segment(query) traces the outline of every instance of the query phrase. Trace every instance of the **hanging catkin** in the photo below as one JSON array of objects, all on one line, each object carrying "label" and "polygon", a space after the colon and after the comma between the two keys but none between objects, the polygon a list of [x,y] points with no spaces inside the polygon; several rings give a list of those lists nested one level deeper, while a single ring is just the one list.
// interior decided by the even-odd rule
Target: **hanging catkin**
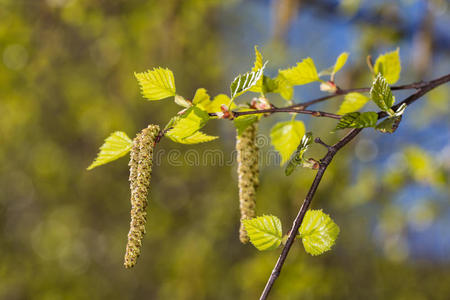
[{"label": "hanging catkin", "polygon": [[259,183],[258,148],[256,144],[256,131],[257,133],[256,123],[253,123],[244,130],[240,136],[237,136],[236,148],[237,152],[238,172],[238,180],[241,220],[239,237],[242,243],[247,243],[249,239],[242,222],[242,220],[255,217],[256,215],[255,209],[256,203],[256,189]]},{"label": "hanging catkin", "polygon": [[130,268],[134,266],[140,254],[143,237],[145,233],[147,198],[151,175],[153,155],[153,150],[156,138],[160,130],[158,125],[150,125],[139,133],[133,141],[133,145],[130,154],[130,160],[129,164],[130,170],[130,176],[129,176],[131,195],[131,218],[130,227],[126,249],[124,264],[125,268]]}]

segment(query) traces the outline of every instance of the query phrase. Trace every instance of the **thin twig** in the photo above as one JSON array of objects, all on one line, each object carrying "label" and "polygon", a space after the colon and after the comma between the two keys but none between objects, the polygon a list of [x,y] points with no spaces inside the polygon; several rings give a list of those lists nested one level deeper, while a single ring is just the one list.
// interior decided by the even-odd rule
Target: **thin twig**
[{"label": "thin twig", "polygon": [[[329,146],[326,154],[320,161],[320,166],[311,186],[305,199],[294,221],[287,240],[277,262],[274,267],[272,272],[261,295],[260,300],[266,300],[276,280],[279,276],[286,259],[295,239],[296,234],[311,203],[312,199],[316,192],[322,178],[327,168],[338,151],[356,137],[363,129],[352,129],[339,141],[335,145]],[[418,83],[417,87],[413,87],[413,85],[407,85],[407,88],[413,88],[419,90],[405,99],[400,103],[393,107],[394,110],[403,104],[409,105],[420,98],[429,91],[440,85],[450,81],[450,74],[449,74],[428,82]],[[384,112],[380,112],[378,117],[382,118],[388,116]]]}]

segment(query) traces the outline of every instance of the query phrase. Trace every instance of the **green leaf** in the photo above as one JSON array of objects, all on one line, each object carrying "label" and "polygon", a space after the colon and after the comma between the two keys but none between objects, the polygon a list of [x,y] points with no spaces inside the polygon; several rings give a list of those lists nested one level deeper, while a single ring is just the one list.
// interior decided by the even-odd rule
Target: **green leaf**
[{"label": "green leaf", "polygon": [[194,144],[208,142],[214,140],[218,138],[218,136],[210,136],[200,131],[196,131],[195,133],[185,138],[181,139],[179,139],[172,135],[170,137],[172,140],[178,143],[185,144]]},{"label": "green leaf", "polygon": [[169,130],[165,135],[172,139],[173,141],[178,142],[186,138],[191,136],[206,124],[209,119],[208,113],[196,106],[193,106],[186,110],[185,113],[178,118],[173,119],[172,129]]},{"label": "green leaf", "polygon": [[249,90],[258,83],[259,79],[263,76],[263,72],[267,62],[257,71],[253,71],[242,75],[238,75],[233,81],[230,87],[231,93],[231,98],[233,99]]},{"label": "green leaf", "polygon": [[176,92],[174,77],[172,71],[168,69],[159,68],[155,68],[146,72],[139,73],[135,73],[135,77],[136,77],[141,88],[142,96],[150,100],[158,100],[173,96],[175,96]]},{"label": "green leaf", "polygon": [[401,68],[401,64],[399,54],[399,47],[395,51],[389,52],[385,54],[378,57],[375,63],[374,70],[375,74],[381,74],[386,80],[388,84],[393,84],[397,82],[400,76]]},{"label": "green leaf", "polygon": [[316,68],[312,59],[308,57],[301,62],[300,62],[294,67],[284,70],[280,70],[279,73],[292,85],[301,85],[316,81],[320,80],[319,79]]},{"label": "green leaf", "polygon": [[[262,114],[254,114],[250,115],[246,115],[240,116],[234,119],[233,122],[237,130],[237,133],[239,137],[245,129],[252,124],[256,122],[261,118]],[[247,109],[250,110],[252,109]]]},{"label": "green leaf", "polygon": [[360,110],[369,100],[370,99],[362,94],[353,92],[353,93],[346,94],[344,100],[341,105],[338,112],[336,113],[341,115]]},{"label": "green leaf", "polygon": [[257,249],[261,251],[266,250],[272,250],[277,248],[280,246],[282,239],[282,226],[280,221],[277,217],[270,215],[265,215],[257,218],[243,220],[243,223],[251,242]]},{"label": "green leaf", "polygon": [[274,79],[276,86],[274,90],[275,93],[279,93],[283,98],[287,100],[291,100],[293,96],[294,91],[293,87],[289,82],[282,74],[278,74],[278,76]]},{"label": "green leaf", "polygon": [[120,131],[116,131],[106,138],[104,144],[100,147],[100,151],[97,156],[95,160],[86,170],[90,170],[98,166],[108,163],[117,159],[127,154],[130,150],[132,146],[132,141],[125,133]]},{"label": "green leaf", "polygon": [[275,125],[271,130],[270,137],[271,135],[271,141],[275,149],[280,153],[281,157],[281,165],[285,163],[296,149],[305,133],[305,127],[303,122],[299,121],[291,120],[293,121],[281,122]]},{"label": "green leaf", "polygon": [[334,66],[331,76],[334,77],[334,73],[335,75],[345,64],[348,58],[349,54],[350,53],[344,52],[343,53],[339,55]]},{"label": "green leaf", "polygon": [[285,171],[285,175],[287,176],[291,175],[294,170],[299,166],[311,167],[311,163],[303,157],[310,144],[311,144],[313,140],[313,136],[311,132],[307,132],[303,137],[299,145],[294,153],[292,154],[290,159],[286,166]]},{"label": "green leaf", "polygon": [[202,88],[198,88],[200,89],[197,89],[193,99],[192,102],[195,105],[207,105],[210,101],[210,97],[207,92],[206,89]]},{"label": "green leaf", "polygon": [[331,249],[335,242],[340,231],[339,227],[334,222],[330,217],[330,216],[322,212],[322,210],[308,210],[305,215],[301,226],[299,229],[299,233],[304,247],[307,252],[312,255],[319,255]]},{"label": "green leaf", "polygon": [[[215,96],[213,100],[205,104],[204,102],[202,105],[204,110],[205,110],[209,113],[214,113],[221,112],[221,106],[224,105],[228,106],[230,102],[230,98],[226,95],[224,94],[220,94],[216,96]],[[230,107],[230,109],[234,109],[236,106],[233,102]]]},{"label": "green leaf", "polygon": [[384,77],[379,73],[375,79],[372,86],[370,90],[370,95],[371,99],[375,102],[380,109],[384,111],[389,111],[394,103],[394,97],[388,84]]},{"label": "green leaf", "polygon": [[383,133],[393,133],[397,129],[402,118],[402,114],[403,114],[405,110],[407,105],[406,104],[402,104],[393,115],[385,119],[381,122],[375,126],[375,129]]},{"label": "green leaf", "polygon": [[340,120],[336,127],[336,131],[337,129],[352,128],[362,128],[373,127],[375,126],[378,119],[378,114],[375,112],[366,112],[362,113],[358,112],[354,112],[343,115]]},{"label": "green leaf", "polygon": [[254,46],[255,54],[255,58],[254,67],[252,69],[253,72],[255,72],[263,68],[263,59],[262,55],[258,50],[256,45]]}]

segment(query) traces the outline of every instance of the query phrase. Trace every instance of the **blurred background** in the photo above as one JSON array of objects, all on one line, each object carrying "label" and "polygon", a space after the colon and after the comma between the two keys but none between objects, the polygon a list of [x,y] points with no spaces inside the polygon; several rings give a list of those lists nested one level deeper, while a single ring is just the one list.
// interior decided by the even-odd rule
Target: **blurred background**
[{"label": "blurred background", "polygon": [[[350,0],[283,0],[277,1],[157,0],[0,0],[0,299],[257,299],[280,252],[259,252],[250,245],[240,245],[238,238],[239,219],[236,165],[203,165],[189,167],[183,154],[175,165],[162,156],[153,173],[147,230],[142,254],[135,268],[127,270],[122,266],[129,221],[129,195],[127,157],[92,171],[86,171],[106,136],[114,131],[123,129],[130,137],[150,123],[163,125],[180,109],[171,100],[148,102],[141,97],[133,72],[164,65],[174,71],[178,93],[190,99],[198,87],[205,87],[211,95],[228,92],[233,77],[250,69],[254,60],[253,46],[257,45],[269,63],[269,75],[310,55],[320,70],[332,65],[342,51],[351,52],[348,62],[335,81],[344,88],[369,86],[371,79],[365,60],[367,54],[376,55],[399,48],[402,61],[401,84],[430,79],[446,74],[450,69],[450,3],[445,0],[410,0],[388,1]],[[313,203],[313,208],[323,208],[342,229],[334,250],[318,257],[308,256],[299,242],[292,250],[281,275],[275,285],[271,299],[450,299],[450,236],[449,175],[450,163],[449,98],[450,88],[448,84],[433,91],[409,108],[397,132],[390,135],[367,130],[337,155],[326,174]],[[258,214],[275,214],[281,218],[285,232],[292,222],[314,176],[314,170],[301,170],[288,177],[284,176],[284,169],[274,164],[262,164],[261,185],[258,194]],[[223,151],[227,157],[234,150],[235,132],[230,121],[210,121],[204,132],[222,137],[212,143],[190,146],[178,145],[165,138],[158,146],[158,151]],[[335,121],[297,116],[327,143],[335,142],[344,133],[331,134]],[[304,101],[323,95],[316,84],[295,89],[294,102]],[[261,120],[260,133],[265,138],[276,121],[289,120],[290,116],[281,114]],[[341,99],[335,99],[316,107],[336,113]],[[308,154],[319,159],[325,150],[315,146]],[[270,100],[282,106],[284,100],[273,96]],[[396,93],[399,100],[412,91]],[[263,152],[271,150],[267,143],[261,147]],[[250,101],[250,95],[240,100]]]}]

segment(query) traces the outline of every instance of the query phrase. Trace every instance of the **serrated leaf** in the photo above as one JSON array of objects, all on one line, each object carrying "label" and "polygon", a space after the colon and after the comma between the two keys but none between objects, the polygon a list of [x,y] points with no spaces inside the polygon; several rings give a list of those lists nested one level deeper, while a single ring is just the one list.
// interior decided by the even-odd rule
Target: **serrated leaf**
[{"label": "serrated leaf", "polygon": [[282,122],[278,123],[272,128],[270,133],[271,139],[272,144],[276,150],[280,153],[281,157],[281,165],[285,163],[296,149],[305,133],[305,127],[302,121],[291,120],[293,121]]},{"label": "serrated leaf", "polygon": [[302,138],[302,139],[295,152],[292,154],[290,159],[286,166],[285,171],[285,175],[287,176],[291,175],[293,171],[298,167],[296,166],[310,166],[309,162],[303,158],[304,154],[313,140],[313,136],[311,132],[307,132]]},{"label": "serrated leaf", "polygon": [[146,72],[139,73],[135,73],[135,77],[136,77],[141,88],[142,96],[150,100],[158,100],[173,96],[175,96],[176,92],[174,77],[172,71],[168,69],[161,68],[155,68]]},{"label": "serrated leaf", "polygon": [[254,114],[250,115],[246,115],[240,116],[234,119],[233,122],[237,130],[237,133],[239,137],[245,129],[252,124],[256,122],[261,118],[262,114]]},{"label": "serrated leaf", "polygon": [[256,45],[254,46],[255,56],[255,60],[254,65],[252,69],[252,71],[257,71],[263,67],[263,59],[262,55],[258,50]]},{"label": "serrated leaf", "polygon": [[186,112],[178,118],[175,118],[173,123],[171,127],[174,127],[164,134],[173,140],[173,141],[177,142],[191,136],[200,129],[208,122],[209,116],[207,112],[203,110],[196,106],[193,106],[186,110]]},{"label": "serrated leaf", "polygon": [[341,54],[340,54],[336,61],[335,65],[334,65],[332,73],[332,77],[344,66],[348,58],[349,54],[350,53],[344,52]]},{"label": "serrated leaf", "polygon": [[407,105],[406,104],[402,104],[393,115],[385,119],[375,126],[375,129],[383,133],[393,133],[397,129],[402,118],[402,114],[403,114],[405,110]]},{"label": "serrated leaf", "polygon": [[243,223],[252,244],[260,251],[277,249],[280,245],[282,240],[282,228],[281,221],[277,217],[270,215],[266,215],[256,218],[243,220]]},{"label": "serrated leaf", "polygon": [[280,70],[279,73],[292,85],[300,85],[307,84],[311,82],[318,81],[319,77],[313,60],[309,57],[300,62],[294,67],[284,70]]},{"label": "serrated leaf", "polygon": [[210,136],[200,131],[196,131],[195,133],[187,137],[182,139],[178,139],[171,135],[170,138],[174,141],[178,143],[185,144],[194,144],[208,142],[214,140],[218,138],[218,136]]},{"label": "serrated leaf", "polygon": [[366,112],[362,113],[358,112],[351,112],[353,113],[349,113],[342,116],[336,127],[336,131],[337,129],[352,128],[362,128],[373,127],[375,126],[378,119],[378,114],[375,112]]},{"label": "serrated leaf", "polygon": [[233,81],[230,87],[231,94],[231,98],[233,99],[249,90],[258,83],[258,82],[263,75],[263,72],[267,62],[257,71],[253,71],[242,75],[238,75]]},{"label": "serrated leaf", "polygon": [[[224,105],[228,106],[230,102],[230,98],[226,95],[224,94],[220,94],[216,96],[215,96],[213,100],[206,104],[203,104],[203,108],[209,113],[214,113],[221,112],[221,106]],[[235,108],[236,106],[233,102],[230,107],[231,110]]]},{"label": "serrated leaf", "polygon": [[379,73],[376,77],[370,90],[370,95],[371,99],[375,102],[380,109],[384,111],[388,111],[394,103],[394,97],[390,88],[387,82],[383,76]]},{"label": "serrated leaf", "polygon": [[353,93],[346,94],[344,100],[341,105],[338,112],[336,113],[341,115],[360,110],[369,100],[369,98],[362,94],[353,92]]},{"label": "serrated leaf", "polygon": [[293,96],[294,90],[293,86],[289,83],[289,82],[282,74],[278,74],[278,76],[274,79],[276,86],[275,90],[274,91],[275,93],[279,93],[283,98],[287,100],[291,100]]},{"label": "serrated leaf", "polygon": [[132,141],[125,133],[120,131],[116,131],[106,138],[104,144],[100,147],[100,151],[97,156],[93,163],[86,170],[90,170],[98,166],[108,163],[117,159],[127,154],[130,150],[132,146]]},{"label": "serrated leaf", "polygon": [[194,105],[198,105],[203,106],[209,104],[210,100],[210,97],[205,88],[200,88],[198,89],[197,89],[193,99],[192,102]]},{"label": "serrated leaf", "polygon": [[299,233],[304,247],[307,252],[312,255],[319,255],[331,249],[335,242],[339,234],[340,230],[334,221],[330,217],[330,216],[322,212],[322,210],[308,210],[305,215],[300,228],[299,229]]},{"label": "serrated leaf", "polygon": [[399,47],[395,51],[389,52],[379,56],[375,62],[374,71],[376,75],[381,73],[386,80],[388,84],[393,84],[397,82],[400,76],[401,68],[401,64],[399,54]]}]

